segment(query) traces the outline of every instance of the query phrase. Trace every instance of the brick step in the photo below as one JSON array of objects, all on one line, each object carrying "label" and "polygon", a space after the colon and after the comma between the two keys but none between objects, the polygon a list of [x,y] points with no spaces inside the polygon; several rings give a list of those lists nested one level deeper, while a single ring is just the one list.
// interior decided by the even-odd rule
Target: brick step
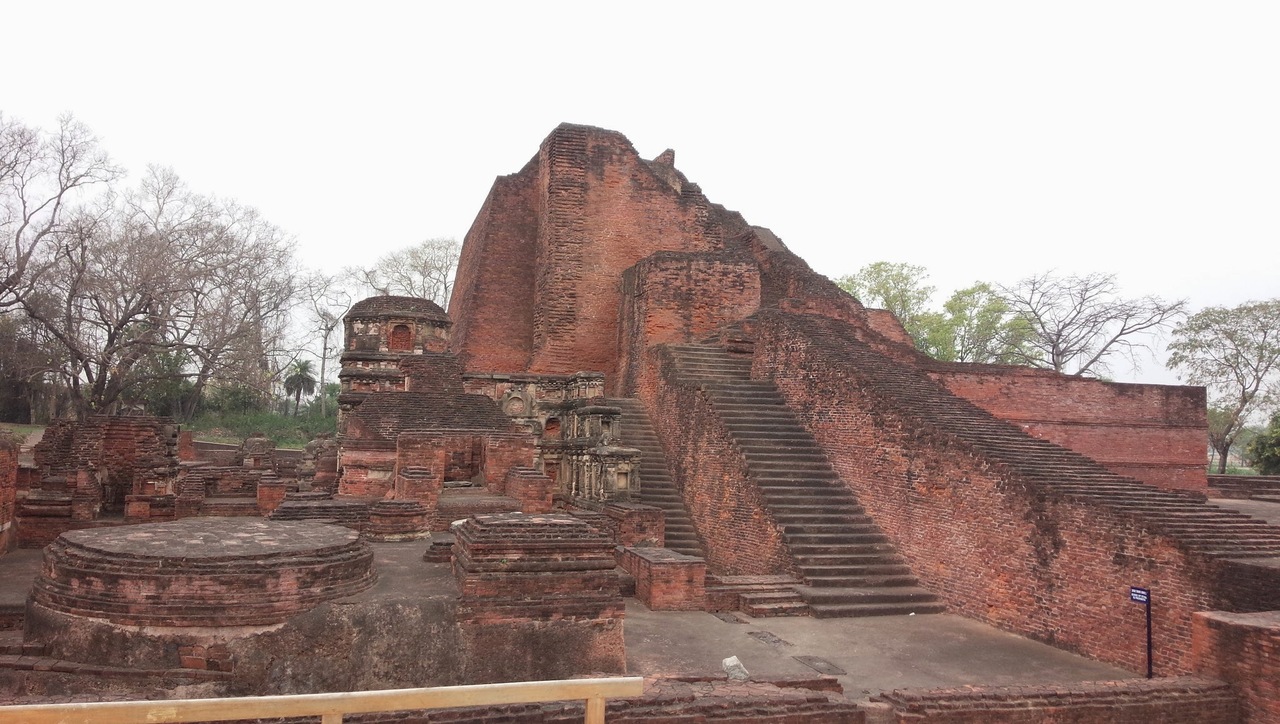
[{"label": "brick step", "polygon": [[795,515],[803,516],[828,514],[835,515],[853,515],[860,516],[865,514],[865,509],[860,505],[855,503],[850,500],[830,505],[818,506],[809,502],[810,498],[805,498],[799,503],[786,503],[776,504],[771,502],[770,507],[776,518]]},{"label": "brick step", "polygon": [[798,563],[813,563],[815,556],[856,556],[860,555],[869,556],[880,554],[896,554],[896,549],[891,543],[875,543],[877,542],[843,544],[836,548],[831,545],[805,542],[801,543],[788,544],[788,548]]},{"label": "brick step", "polygon": [[787,533],[785,536],[788,546],[794,550],[798,546],[821,545],[830,548],[843,545],[886,544],[890,542],[888,537],[873,527],[874,532],[811,533]]},{"label": "brick step", "polygon": [[640,502],[664,510],[665,547],[687,555],[705,558],[705,553],[697,536],[696,531],[683,500],[669,473],[660,440],[649,419],[642,402],[633,398],[609,398],[604,401],[623,410],[620,420],[622,430],[621,445],[641,450],[641,462],[639,466],[641,492],[639,498]]},{"label": "brick step", "polygon": [[887,616],[898,616],[946,613],[945,604],[938,602],[910,602],[906,603],[844,604],[809,604],[810,616],[821,619]]},{"label": "brick step", "polygon": [[[910,568],[903,563],[884,562],[867,563],[846,565],[832,564],[800,565],[799,570],[807,580],[822,579],[842,576],[849,577],[898,576],[910,575]],[[881,556],[874,560],[892,558],[888,556]]]},{"label": "brick step", "polygon": [[787,522],[781,523],[782,531],[793,541],[797,536],[814,535],[822,536],[848,534],[852,533],[863,534],[870,532],[881,534],[880,529],[873,522],[859,523],[842,522],[838,523],[798,523]]},{"label": "brick step", "polygon": [[781,487],[800,485],[809,482],[834,491],[839,491],[843,488],[838,487],[839,476],[832,470],[790,470],[781,468],[760,470],[751,465],[747,468],[754,473],[752,477],[762,486]]},{"label": "brick step", "polygon": [[918,587],[919,581],[910,573],[902,575],[889,576],[805,576],[806,584],[816,588],[875,588]]},{"label": "brick step", "polygon": [[835,505],[841,503],[857,504],[857,500],[849,493],[835,486],[839,481],[808,478],[774,478],[764,481],[759,481],[758,486],[761,493],[769,502],[782,503],[784,498],[790,500],[798,499],[807,504],[817,506]]},{"label": "brick step", "polygon": [[791,588],[786,590],[774,592],[751,592],[739,594],[739,610],[746,614],[755,618],[808,615],[809,611],[808,604]]},{"label": "brick step", "polygon": [[0,670],[39,671],[73,674],[98,678],[136,680],[179,680],[214,681],[231,679],[232,674],[228,672],[181,668],[155,669],[118,667],[84,663],[51,658],[40,655],[28,655],[0,654]]},{"label": "brick step", "polygon": [[766,477],[783,474],[792,475],[798,474],[835,475],[833,469],[827,461],[823,460],[800,459],[784,460],[761,460],[748,457],[747,461],[748,467]]},{"label": "brick step", "polygon": [[910,603],[932,603],[938,600],[936,596],[927,590],[916,586],[870,587],[831,588],[807,586],[798,586],[795,590],[811,605],[855,604]]},{"label": "brick step", "polygon": [[832,524],[845,526],[874,525],[874,521],[868,515],[818,512],[809,513],[781,512],[774,509],[774,518],[782,527],[791,526],[820,525]]},{"label": "brick step", "polygon": [[778,462],[813,463],[820,463],[829,466],[829,460],[819,447],[795,449],[777,449],[769,448],[757,449],[753,446],[743,446],[743,452],[749,462],[770,463]]},{"label": "brick step", "polygon": [[821,451],[821,449],[807,432],[791,430],[743,431],[735,434],[735,440],[740,447],[747,451],[753,450],[766,451],[775,450],[782,446],[799,451]]}]

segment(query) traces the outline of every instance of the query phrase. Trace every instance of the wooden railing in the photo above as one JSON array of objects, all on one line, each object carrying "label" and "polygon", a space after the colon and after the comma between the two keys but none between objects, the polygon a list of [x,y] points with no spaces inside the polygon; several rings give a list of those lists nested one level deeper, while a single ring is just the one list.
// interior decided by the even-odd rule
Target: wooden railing
[{"label": "wooden railing", "polygon": [[186,722],[213,722],[267,718],[320,716],[322,724],[340,724],[345,714],[384,712],[577,700],[586,701],[584,724],[604,724],[605,702],[608,698],[640,696],[644,680],[639,677],[608,678],[506,683],[428,688],[258,697],[33,705],[0,707],[0,722],[21,722],[25,724],[171,724]]}]

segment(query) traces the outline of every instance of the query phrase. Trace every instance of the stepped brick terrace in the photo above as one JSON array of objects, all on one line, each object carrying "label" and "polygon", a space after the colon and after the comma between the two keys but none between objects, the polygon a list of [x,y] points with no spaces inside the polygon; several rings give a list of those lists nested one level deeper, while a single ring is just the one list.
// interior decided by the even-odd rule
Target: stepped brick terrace
[{"label": "stepped brick terrace", "polygon": [[[676,168],[673,150],[646,161],[620,133],[567,124],[556,128],[519,172],[497,178],[466,237],[448,310],[428,300],[380,295],[357,303],[346,316],[337,437],[315,440],[299,458],[256,438],[233,450],[204,450],[162,418],[102,418],[53,426],[25,478],[0,471],[0,543],[45,551],[39,572],[23,549],[0,560],[33,581],[24,610],[0,598],[16,628],[0,658],[0,696],[19,697],[272,693],[438,685],[630,672],[650,677],[646,696],[610,709],[623,721],[1015,722],[1056,721],[1279,722],[1280,538],[1270,480],[1247,485],[1204,475],[1207,423],[1203,388],[1113,383],[1015,367],[937,362],[919,353],[891,313],[866,307],[789,251],[777,235],[712,202]],[[582,714],[566,707],[477,710],[450,721],[558,721]],[[1128,599],[1131,586],[1151,590],[1156,678],[1146,680],[1144,609]],[[726,681],[718,662],[737,654],[755,674],[745,685]]]}]

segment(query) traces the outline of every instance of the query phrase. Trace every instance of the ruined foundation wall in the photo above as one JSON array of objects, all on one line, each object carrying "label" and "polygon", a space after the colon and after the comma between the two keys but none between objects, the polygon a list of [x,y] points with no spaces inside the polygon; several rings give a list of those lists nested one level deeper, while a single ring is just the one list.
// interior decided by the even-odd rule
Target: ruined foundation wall
[{"label": "ruined foundation wall", "polygon": [[1199,387],[1115,383],[1063,375],[1051,371],[1002,366],[957,365],[944,367],[930,373],[952,393],[965,398],[994,415],[1015,424],[1033,436],[1043,438],[1093,458],[1112,471],[1160,487],[1203,491],[1206,487],[1205,460],[1207,429],[1205,391]]},{"label": "ruined foundation wall", "polygon": [[793,563],[783,544],[779,528],[767,512],[759,489],[749,481],[745,459],[702,391],[676,381],[674,365],[664,349],[650,349],[647,370],[638,387],[638,395],[648,409],[662,411],[650,418],[663,445],[665,458],[676,479],[682,483],[681,494],[701,540],[723,542],[709,547],[707,554],[708,570],[720,575],[741,575],[794,574]]},{"label": "ruined foundation wall", "polygon": [[15,547],[17,543],[16,518],[16,503],[19,445],[11,436],[0,432],[0,555],[4,555]]},{"label": "ruined foundation wall", "polygon": [[894,397],[896,389],[933,388],[920,399],[943,399],[946,404],[962,404],[922,374],[896,365],[852,338],[852,331],[821,319],[762,313],[757,335],[753,376],[773,378],[798,418],[822,445],[839,473],[902,552],[925,586],[940,594],[954,612],[1136,671],[1145,666],[1143,610],[1127,598],[1129,586],[1151,586],[1156,599],[1157,674],[1189,672],[1191,614],[1219,606],[1218,583],[1202,558],[1191,558],[1170,540],[1151,531],[1141,521],[1101,507],[1073,501],[985,461],[975,450],[939,426],[929,424],[930,410]]},{"label": "ruined foundation wall", "polygon": [[1193,624],[1194,667],[1198,675],[1216,678],[1228,682],[1239,696],[1247,722],[1280,722],[1280,611],[1250,614],[1233,614],[1214,611],[1196,614]]}]

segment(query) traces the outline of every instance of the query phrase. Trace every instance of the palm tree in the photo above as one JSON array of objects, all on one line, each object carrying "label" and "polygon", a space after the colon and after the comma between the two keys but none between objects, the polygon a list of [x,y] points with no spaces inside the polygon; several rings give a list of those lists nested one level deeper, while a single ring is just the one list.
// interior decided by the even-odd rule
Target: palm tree
[{"label": "palm tree", "polygon": [[284,380],[284,387],[287,394],[294,394],[295,400],[294,418],[298,415],[301,395],[305,394],[309,396],[313,394],[316,388],[317,381],[313,373],[311,360],[296,360],[289,369],[289,374]]}]

